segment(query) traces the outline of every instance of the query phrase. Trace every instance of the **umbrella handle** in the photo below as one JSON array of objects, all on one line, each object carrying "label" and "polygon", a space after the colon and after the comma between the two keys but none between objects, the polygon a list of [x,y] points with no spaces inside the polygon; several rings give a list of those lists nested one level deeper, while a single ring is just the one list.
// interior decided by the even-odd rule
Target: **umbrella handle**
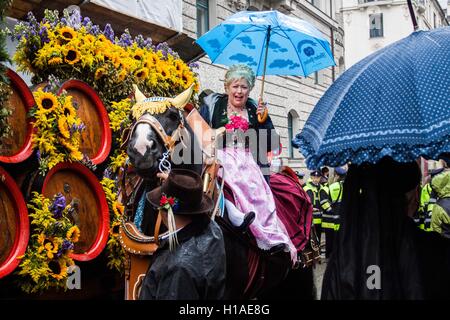
[{"label": "umbrella handle", "polygon": [[[264,87],[265,81],[265,77],[267,60],[268,50],[270,39],[271,26],[269,26],[267,31],[266,40],[265,54],[264,59],[264,63],[262,79],[262,83],[260,96],[260,100],[263,101]],[[259,123],[263,123],[267,120],[268,114],[268,108],[266,107],[263,113],[257,115],[258,121]]]}]

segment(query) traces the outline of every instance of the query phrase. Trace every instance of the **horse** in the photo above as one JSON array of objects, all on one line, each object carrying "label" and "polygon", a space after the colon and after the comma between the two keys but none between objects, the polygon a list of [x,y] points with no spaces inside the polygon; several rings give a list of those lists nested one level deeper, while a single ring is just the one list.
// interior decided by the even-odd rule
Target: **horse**
[{"label": "horse", "polygon": [[[123,226],[123,236],[125,248],[132,256],[137,252],[129,238],[136,240],[140,238],[147,245],[147,251],[140,246],[139,252],[149,255],[157,248],[160,227],[157,220],[156,210],[145,204],[142,210],[142,200],[146,193],[158,185],[157,173],[174,167],[192,170],[207,178],[205,185],[213,186],[218,169],[210,163],[203,162],[201,142],[197,139],[187,119],[192,112],[197,112],[191,107],[185,107],[189,94],[184,93],[174,99],[161,100],[168,102],[165,107],[158,108],[161,112],[153,114],[144,111],[134,114],[137,119],[128,133],[125,142],[130,163],[134,169],[134,173],[142,178],[142,183],[123,189],[132,195],[124,204],[129,208],[128,225]],[[268,294],[272,292],[276,292],[275,288],[282,288],[284,279],[301,279],[308,289],[302,291],[302,282],[294,289],[300,293],[290,292],[286,295],[291,298],[297,297],[311,299],[313,295],[312,272],[310,264],[307,268],[292,269],[292,265],[288,254],[284,252],[267,252],[258,248],[250,233],[238,231],[225,217],[217,216],[213,212],[213,217],[222,229],[224,235],[227,263],[226,290],[225,299],[252,299],[258,297],[278,298]],[[137,297],[136,288],[142,281],[144,274],[135,274],[128,278],[128,298],[132,299]],[[140,226],[141,232],[132,224],[136,219],[136,211],[143,211],[144,217]],[[276,178],[284,179],[284,183],[295,185],[295,180],[285,174]],[[144,101],[145,97],[140,92],[136,91],[136,101]],[[305,204],[310,205],[308,197],[304,194]],[[175,153],[179,156],[177,161],[172,160]],[[142,260],[138,260],[134,257],[135,263],[142,264]],[[217,199],[217,189],[212,196]],[[306,218],[302,223],[307,223]]]}]

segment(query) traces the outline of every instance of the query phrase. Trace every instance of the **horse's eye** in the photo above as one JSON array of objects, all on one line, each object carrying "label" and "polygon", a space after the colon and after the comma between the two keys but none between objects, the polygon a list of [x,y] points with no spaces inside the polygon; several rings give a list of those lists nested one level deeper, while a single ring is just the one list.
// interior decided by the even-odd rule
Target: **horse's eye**
[{"label": "horse's eye", "polygon": [[174,112],[170,112],[169,115],[170,120],[174,121],[178,121],[179,119],[178,113]]}]

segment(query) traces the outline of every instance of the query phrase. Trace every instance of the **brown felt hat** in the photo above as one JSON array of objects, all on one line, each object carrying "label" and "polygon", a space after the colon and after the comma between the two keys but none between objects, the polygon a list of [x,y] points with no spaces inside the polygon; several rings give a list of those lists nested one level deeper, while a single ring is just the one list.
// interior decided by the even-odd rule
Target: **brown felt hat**
[{"label": "brown felt hat", "polygon": [[173,213],[178,215],[191,214],[205,214],[210,212],[213,208],[213,203],[211,199],[203,193],[203,183],[200,175],[193,171],[182,169],[173,169],[170,173],[168,178],[164,181],[162,185],[147,193],[146,197],[153,207],[157,208],[160,207],[160,200],[163,195],[167,197],[173,197],[178,200],[178,204],[173,207]]}]

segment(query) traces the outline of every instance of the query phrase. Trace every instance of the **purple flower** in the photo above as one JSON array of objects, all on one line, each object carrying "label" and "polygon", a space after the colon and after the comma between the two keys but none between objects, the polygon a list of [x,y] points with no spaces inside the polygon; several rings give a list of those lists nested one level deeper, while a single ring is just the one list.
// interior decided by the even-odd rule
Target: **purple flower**
[{"label": "purple flower", "polygon": [[109,167],[105,169],[104,172],[103,177],[108,179],[112,179],[112,172],[110,168]]},{"label": "purple flower", "polygon": [[64,196],[60,193],[59,193],[54,196],[52,205],[49,208],[49,210],[53,213],[54,217],[58,219],[62,217],[63,210],[65,209],[66,205],[66,200]]},{"label": "purple flower", "polygon": [[189,68],[194,69],[194,68],[197,69],[199,68],[199,64],[197,62],[193,62],[189,64]]},{"label": "purple flower", "polygon": [[132,45],[132,41],[133,41],[131,36],[127,28],[124,33],[121,36],[118,42],[119,45],[123,47],[128,47]]},{"label": "purple flower", "polygon": [[82,22],[83,26],[87,26],[90,22],[91,24],[91,21],[89,17],[84,17],[83,21]]},{"label": "purple flower", "polygon": [[90,28],[90,33],[95,36],[99,35],[101,32],[101,31],[98,25],[93,25],[91,29]]},{"label": "purple flower", "polygon": [[41,38],[42,43],[46,43],[50,41],[48,38],[48,35],[46,26],[42,26],[42,27],[39,31],[39,35]]},{"label": "purple flower", "polygon": [[74,248],[74,244],[70,241],[66,239],[64,241],[63,239],[62,250],[66,251],[64,250],[72,250]]},{"label": "purple flower", "polygon": [[36,155],[37,159],[40,160],[41,158],[41,154],[39,150],[37,150]]},{"label": "purple flower", "polygon": [[68,23],[67,19],[63,17],[62,19],[61,17],[60,23],[63,25],[67,26],[68,24]]},{"label": "purple flower", "polygon": [[103,33],[105,36],[107,38],[114,43],[114,32],[110,24],[108,23],[107,25],[106,23]]},{"label": "purple flower", "polygon": [[81,15],[79,10],[73,10],[69,18],[68,24],[72,27],[77,30],[81,27]]}]

